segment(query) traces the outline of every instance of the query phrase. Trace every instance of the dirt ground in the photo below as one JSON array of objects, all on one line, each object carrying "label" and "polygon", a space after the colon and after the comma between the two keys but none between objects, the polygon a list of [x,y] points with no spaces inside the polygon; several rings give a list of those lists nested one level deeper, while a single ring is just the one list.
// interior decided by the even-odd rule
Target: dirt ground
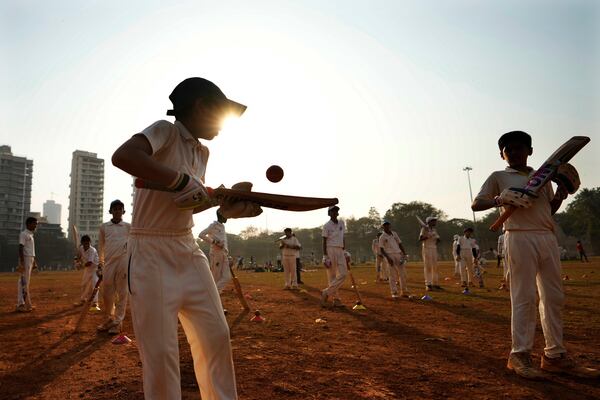
[{"label": "dirt ground", "polygon": [[[525,381],[508,372],[505,367],[510,344],[510,308],[508,292],[497,290],[501,271],[492,265],[485,275],[487,289],[474,289],[471,296],[462,295],[456,281],[451,279],[453,266],[442,262],[441,274],[444,291],[432,293],[433,300],[392,301],[387,284],[375,283],[373,265],[363,265],[353,268],[367,311],[352,310],[355,297],[348,281],[341,293],[346,308],[322,309],[319,305],[319,292],[326,280],[323,269],[303,272],[304,292],[283,291],[282,273],[239,273],[244,290],[252,296],[251,306],[261,310],[266,319],[264,323],[250,322],[251,313],[244,313],[231,289],[222,296],[230,327],[240,399],[483,399],[600,399],[600,382],[557,376],[546,382]],[[143,399],[141,366],[128,310],[124,331],[134,340],[130,345],[112,345],[110,335],[95,333],[95,326],[101,322],[101,315],[89,314],[82,333],[71,334],[78,311],[70,305],[77,299],[80,277],[78,272],[43,272],[32,275],[32,298],[38,309],[28,314],[14,312],[17,274],[0,274],[0,399]],[[570,280],[564,281],[567,298],[564,313],[565,343],[572,356],[582,364],[600,369],[600,257],[590,263],[568,262],[563,267]],[[199,395],[188,345],[180,329],[182,391],[184,399],[197,399]],[[421,264],[411,263],[409,267],[409,289],[418,297],[423,296]],[[543,337],[538,326],[534,356],[537,363],[543,348]],[[327,323],[315,323],[316,318],[326,319]]]}]

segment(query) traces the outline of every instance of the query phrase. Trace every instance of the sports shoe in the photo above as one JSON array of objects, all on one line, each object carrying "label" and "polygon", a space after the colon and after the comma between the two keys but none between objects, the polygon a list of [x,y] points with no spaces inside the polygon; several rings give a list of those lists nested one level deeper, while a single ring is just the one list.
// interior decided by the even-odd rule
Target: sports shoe
[{"label": "sports shoe", "polygon": [[84,300],[80,300],[78,301],[73,303],[74,306],[83,306],[81,305],[85,304],[85,301]]},{"label": "sports shoe", "polygon": [[291,289],[292,290],[298,291],[300,288],[297,286],[292,286]]},{"label": "sports shoe", "polygon": [[290,286],[286,286],[281,290],[291,290],[291,287]]},{"label": "sports shoe", "polygon": [[397,295],[399,294],[395,292],[391,294],[391,296],[393,299],[397,299],[401,296]]},{"label": "sports shoe", "polygon": [[433,288],[437,290],[443,290],[443,288],[441,286],[437,285],[433,285]]},{"label": "sports shoe", "polygon": [[514,371],[518,375],[524,378],[532,380],[541,380],[546,379],[546,375],[543,371],[533,366],[530,354],[526,352],[521,352],[517,353],[511,353],[508,358],[507,367],[508,369]]},{"label": "sports shoe", "polygon": [[468,286],[467,288],[466,286],[462,292],[462,294],[467,295],[471,294],[470,293]]},{"label": "sports shoe", "polygon": [[327,305],[328,296],[326,292],[322,290],[320,300],[320,304],[323,308],[324,307]]},{"label": "sports shoe", "polygon": [[344,306],[341,301],[340,299],[336,298],[333,301],[333,307],[344,307]]},{"label": "sports shoe", "polygon": [[548,372],[565,374],[582,378],[596,378],[600,377],[600,370],[585,367],[577,365],[573,359],[569,357],[563,352],[559,358],[549,358],[545,355],[542,356],[541,363],[541,369]]},{"label": "sports shoe", "polygon": [[16,310],[17,312],[21,312],[25,313],[26,312],[30,312],[25,304],[21,304],[16,306]]},{"label": "sports shoe", "polygon": [[426,290],[429,291],[433,291],[433,289],[434,289],[432,285],[426,285]]},{"label": "sports shoe", "polygon": [[109,334],[113,334],[113,335],[122,333],[121,332],[121,323],[113,323],[109,330],[108,331]]},{"label": "sports shoe", "polygon": [[97,326],[96,330],[99,332],[103,332],[107,331],[112,327],[113,321],[110,319],[108,319],[108,320],[101,324]]}]

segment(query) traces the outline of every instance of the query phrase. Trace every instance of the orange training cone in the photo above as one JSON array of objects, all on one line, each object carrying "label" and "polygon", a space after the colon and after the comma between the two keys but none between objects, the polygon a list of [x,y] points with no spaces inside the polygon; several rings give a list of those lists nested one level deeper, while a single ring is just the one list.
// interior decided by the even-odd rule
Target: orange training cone
[{"label": "orange training cone", "polygon": [[118,345],[123,344],[127,344],[132,342],[133,341],[124,334],[121,334],[113,339],[110,343]]},{"label": "orange training cone", "polygon": [[256,310],[254,314],[251,318],[250,321],[255,322],[264,322],[265,320],[264,316],[263,318],[259,310]]},{"label": "orange training cone", "polygon": [[355,305],[354,305],[352,309],[355,310],[366,310],[366,307],[359,301],[357,301]]}]

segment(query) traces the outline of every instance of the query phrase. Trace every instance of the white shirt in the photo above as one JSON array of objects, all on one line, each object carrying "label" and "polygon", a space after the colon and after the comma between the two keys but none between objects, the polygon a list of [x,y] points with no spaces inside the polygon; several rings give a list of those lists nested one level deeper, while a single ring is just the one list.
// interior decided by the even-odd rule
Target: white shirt
[{"label": "white shirt", "polygon": [[23,245],[23,255],[26,256],[35,257],[35,252],[34,233],[26,229],[20,233],[19,238],[19,245]]},{"label": "white shirt", "polygon": [[[207,228],[200,232],[199,237],[206,242],[210,243],[210,252],[217,251],[223,251],[228,252],[228,245],[226,233],[224,224],[218,221],[213,221]],[[214,240],[217,243],[213,243]],[[218,247],[217,242],[219,245]]]},{"label": "white shirt", "polygon": [[[550,181],[539,190],[537,199],[532,199],[533,203],[531,207],[527,209],[516,209],[504,224],[505,230],[554,231],[555,224],[551,214],[551,209],[550,202],[554,197],[554,193]],[[482,186],[476,199],[481,199],[492,200],[505,189],[511,187],[523,188],[535,171],[531,169],[528,175],[509,167],[504,170],[493,172],[487,179]]]},{"label": "white shirt", "polygon": [[477,247],[476,246],[475,239],[473,238],[468,238],[464,235],[459,237],[458,241],[458,245],[460,245],[461,252],[463,251],[467,251],[472,252],[472,249]]},{"label": "white shirt", "polygon": [[452,244],[452,254],[455,255],[456,255],[457,248],[458,246],[459,240],[457,239],[458,240],[454,240]]},{"label": "white shirt", "polygon": [[399,237],[395,231],[390,234],[388,234],[384,231],[379,239],[379,246],[384,250],[386,254],[395,254],[402,253],[399,245],[402,243]]},{"label": "white shirt", "polygon": [[498,238],[497,247],[497,251],[499,255],[503,255],[504,253],[504,234],[501,234]]},{"label": "white shirt", "polygon": [[343,221],[338,219],[338,223],[334,223],[331,219],[323,226],[322,237],[327,238],[326,243],[327,247],[337,247],[344,248],[344,243],[345,225]]},{"label": "white shirt", "polygon": [[[181,122],[177,121],[173,124],[167,121],[162,120],[156,122],[141,132],[149,142],[152,148],[152,159],[174,170],[189,174],[204,182],[206,167],[209,155],[208,148],[202,145],[185,127]],[[155,231],[180,232],[191,229],[193,225],[193,210],[179,210],[175,205],[172,199],[172,193],[145,189],[137,189],[134,204],[132,228]]]},{"label": "white shirt", "polygon": [[100,261],[110,263],[118,258],[126,255],[127,251],[127,244],[130,228],[130,224],[126,222],[122,221],[116,224],[110,221],[101,225],[99,232],[98,252]]},{"label": "white shirt", "polygon": [[80,257],[82,266],[85,267],[88,262],[92,262],[91,266],[88,267],[93,267],[97,268],[97,267],[99,263],[99,258],[97,250],[93,247],[91,246],[86,250],[85,251],[82,245],[80,245],[79,250]]},{"label": "white shirt", "polygon": [[439,239],[439,235],[436,230],[435,228],[430,228],[422,227],[420,231],[420,236],[418,237],[426,237],[428,238],[422,241],[422,246],[425,248],[437,248],[437,240]]},{"label": "white shirt", "polygon": [[380,251],[379,240],[378,238],[374,239],[373,238],[372,245],[372,249],[373,253],[377,256],[380,255]]},{"label": "white shirt", "polygon": [[[297,258],[300,254],[299,250],[286,247],[284,247],[280,250],[282,250],[282,255],[285,256],[293,256]],[[282,243],[283,243],[289,246],[301,246],[299,241],[298,240],[295,236],[291,236],[290,238],[286,238],[282,239]]]}]

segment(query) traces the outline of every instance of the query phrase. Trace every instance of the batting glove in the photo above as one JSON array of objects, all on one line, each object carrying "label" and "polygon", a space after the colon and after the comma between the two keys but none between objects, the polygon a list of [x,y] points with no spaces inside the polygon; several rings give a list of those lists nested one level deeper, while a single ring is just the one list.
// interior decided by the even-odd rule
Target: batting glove
[{"label": "batting glove", "polygon": [[322,259],[323,264],[326,268],[330,268],[332,264],[330,258],[328,256],[324,255]]},{"label": "batting glove", "polygon": [[[260,215],[263,210],[259,204],[249,201],[232,198],[224,198],[218,211],[219,211],[224,218],[235,218],[254,217]],[[253,185],[251,182],[240,182],[233,185],[230,189],[250,191]]]},{"label": "batting glove", "polygon": [[495,202],[497,206],[505,205],[509,205],[520,208],[529,208],[533,204],[532,200],[533,198],[530,194],[523,190],[518,188],[508,188],[503,190],[501,194],[495,198]]}]

